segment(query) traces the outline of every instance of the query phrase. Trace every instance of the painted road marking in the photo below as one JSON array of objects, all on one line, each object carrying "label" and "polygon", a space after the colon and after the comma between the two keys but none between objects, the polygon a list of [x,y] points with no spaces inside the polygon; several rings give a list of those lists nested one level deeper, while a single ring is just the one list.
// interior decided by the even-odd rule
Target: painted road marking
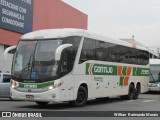
[{"label": "painted road marking", "polygon": [[144,101],[138,100],[129,100],[126,102],[144,102],[145,103],[157,101],[158,100],[142,100]]},{"label": "painted road marking", "polygon": [[145,103],[149,102],[157,101],[155,100],[145,100],[141,102],[147,102]]},{"label": "painted road marking", "polygon": [[129,100],[126,102],[133,102],[138,100]]}]

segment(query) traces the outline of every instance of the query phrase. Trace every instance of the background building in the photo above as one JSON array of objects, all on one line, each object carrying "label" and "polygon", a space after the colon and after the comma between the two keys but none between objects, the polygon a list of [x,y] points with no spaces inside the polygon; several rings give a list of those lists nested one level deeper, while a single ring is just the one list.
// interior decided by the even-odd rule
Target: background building
[{"label": "background building", "polygon": [[[6,48],[13,45],[16,45],[23,34],[33,31],[43,29],[64,28],[76,28],[87,29],[87,26],[88,16],[80,11],[65,3],[60,0],[1,0],[0,3],[0,71],[4,72],[8,71],[10,72],[13,54],[9,55],[7,60],[4,59],[3,53]],[[11,53],[13,52],[15,51],[11,51]]]}]

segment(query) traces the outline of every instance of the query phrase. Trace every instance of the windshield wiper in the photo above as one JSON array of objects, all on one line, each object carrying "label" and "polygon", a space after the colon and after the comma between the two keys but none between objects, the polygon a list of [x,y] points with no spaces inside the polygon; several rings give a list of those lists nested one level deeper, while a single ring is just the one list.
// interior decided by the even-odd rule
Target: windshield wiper
[{"label": "windshield wiper", "polygon": [[26,69],[27,69],[27,67],[29,72],[29,67],[31,67],[31,63],[29,62],[31,62],[31,58],[34,56],[32,54],[29,59],[29,61],[23,69],[21,70],[21,74],[19,76],[20,79]]},{"label": "windshield wiper", "polygon": [[150,74],[154,82],[156,82],[156,81],[153,76],[151,72]]}]

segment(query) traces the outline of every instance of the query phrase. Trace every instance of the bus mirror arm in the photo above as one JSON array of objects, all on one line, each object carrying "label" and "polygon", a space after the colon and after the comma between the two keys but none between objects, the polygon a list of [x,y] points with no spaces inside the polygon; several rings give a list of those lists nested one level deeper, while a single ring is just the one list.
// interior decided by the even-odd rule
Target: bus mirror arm
[{"label": "bus mirror arm", "polygon": [[70,47],[74,45],[71,44],[64,44],[60,46],[56,49],[55,54],[55,60],[58,61],[60,60],[61,54],[64,49]]},{"label": "bus mirror arm", "polygon": [[13,46],[6,48],[3,54],[4,54],[4,56],[5,60],[9,59],[7,57],[9,51],[16,48],[16,44],[15,46]]}]

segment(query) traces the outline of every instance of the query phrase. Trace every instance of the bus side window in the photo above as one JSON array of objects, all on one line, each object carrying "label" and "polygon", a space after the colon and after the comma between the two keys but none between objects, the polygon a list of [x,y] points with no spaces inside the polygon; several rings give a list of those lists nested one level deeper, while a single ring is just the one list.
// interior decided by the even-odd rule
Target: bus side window
[{"label": "bus side window", "polygon": [[109,55],[109,61],[114,62],[119,62],[119,49],[118,45],[113,44],[109,43],[109,49],[108,47]]},{"label": "bus side window", "polygon": [[68,73],[72,70],[71,59],[71,52],[70,51],[66,49],[66,51],[65,49],[62,53],[61,60],[61,66],[60,71],[61,69],[61,74],[62,76]]},{"label": "bus side window", "polygon": [[126,54],[127,48],[125,47],[119,46],[119,62],[122,63],[126,63]]},{"label": "bus side window", "polygon": [[138,50],[136,49],[134,49],[135,58],[135,62],[132,64],[138,64]]},{"label": "bus side window", "polygon": [[65,38],[65,40],[64,44],[72,44],[73,46],[67,49],[69,49],[70,50],[71,58],[70,57],[71,61],[71,69],[72,69],[74,64],[78,49],[81,39],[81,37],[79,36],[71,36],[73,37],[69,37]]},{"label": "bus side window", "polygon": [[138,64],[141,65],[145,65],[144,61],[145,63],[145,56],[144,51],[140,50],[139,49],[139,54],[140,52],[138,59]]},{"label": "bus side window", "polygon": [[130,48],[130,53],[129,60],[129,64],[135,64],[136,62],[136,52],[134,48]]},{"label": "bus side window", "polygon": [[144,65],[147,65],[149,62],[149,53],[145,51],[144,52]]},{"label": "bus side window", "polygon": [[82,63],[88,60],[95,60],[96,59],[95,56],[95,40],[89,39],[90,38],[85,38],[84,40],[82,49],[80,58],[79,63]]},{"label": "bus side window", "polygon": [[105,61],[107,60],[108,56],[108,52],[107,47],[108,47],[107,43],[106,43],[102,41],[96,41],[96,48],[95,53],[96,57],[95,55],[96,60]]}]

